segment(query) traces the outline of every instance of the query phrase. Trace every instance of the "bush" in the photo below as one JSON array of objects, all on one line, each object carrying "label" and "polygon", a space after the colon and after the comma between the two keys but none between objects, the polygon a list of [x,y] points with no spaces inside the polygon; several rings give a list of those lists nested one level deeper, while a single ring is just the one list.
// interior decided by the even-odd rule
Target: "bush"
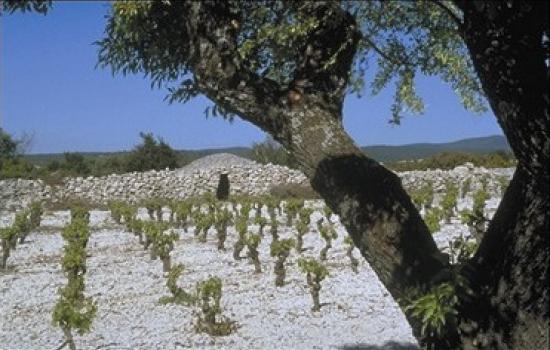
[{"label": "bush", "polygon": [[0,228],[0,238],[2,249],[2,260],[0,266],[1,269],[5,270],[7,267],[7,261],[10,255],[11,248],[16,244],[17,236],[18,232],[13,226],[11,227]]},{"label": "bush", "polygon": [[160,138],[155,139],[151,133],[139,133],[143,143],[136,146],[126,157],[126,171],[139,171],[156,170],[173,169],[178,166],[178,158],[176,152],[166,143]]},{"label": "bush", "polygon": [[276,276],[275,281],[275,286],[283,286],[286,274],[285,266],[285,262],[290,253],[290,251],[295,245],[295,241],[292,239],[284,239],[282,240],[275,240],[271,242],[270,249],[270,255],[276,258],[274,270]]},{"label": "bush", "polygon": [[222,281],[217,277],[210,277],[209,279],[197,283],[197,287],[196,298],[200,306],[201,314],[198,315],[195,326],[196,332],[203,332],[215,336],[225,336],[231,334],[236,328],[236,323],[221,315],[221,311],[220,302],[222,294]]},{"label": "bush", "polygon": [[171,292],[172,296],[167,296],[163,297],[158,301],[162,304],[166,304],[171,303],[189,305],[195,303],[196,299],[192,294],[188,293],[178,286],[177,282],[183,271],[185,267],[181,264],[177,264],[171,268],[169,273],[167,277],[166,285],[170,292]]},{"label": "bush", "polygon": [[306,275],[307,284],[308,284],[313,301],[312,311],[319,311],[321,306],[319,300],[319,295],[321,287],[321,283],[329,274],[327,268],[321,263],[312,258],[306,259],[301,258],[298,262],[299,267]]},{"label": "bush", "polygon": [[67,285],[59,290],[60,298],[56,304],[52,316],[53,324],[60,327],[64,333],[66,342],[70,349],[76,349],[73,338],[72,331],[75,328],[80,335],[89,332],[93,318],[94,318],[97,310],[97,306],[91,299],[84,296],[84,276],[86,272],[86,247],[90,233],[86,221],[80,217],[75,217],[70,224],[63,229],[62,235],[66,243],[64,250],[64,255],[62,261],[62,267],[67,279]]}]

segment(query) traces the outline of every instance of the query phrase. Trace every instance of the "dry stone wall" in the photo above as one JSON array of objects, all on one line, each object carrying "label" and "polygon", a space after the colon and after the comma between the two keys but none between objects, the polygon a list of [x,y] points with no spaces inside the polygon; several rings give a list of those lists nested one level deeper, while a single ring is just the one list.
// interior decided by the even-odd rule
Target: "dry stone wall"
[{"label": "dry stone wall", "polygon": [[[106,177],[66,178],[63,184],[54,187],[47,185],[42,180],[0,180],[0,210],[17,210],[36,200],[44,200],[54,202],[64,201],[70,199],[82,199],[103,205],[112,200],[121,200],[131,202],[138,202],[143,199],[156,196],[175,199],[186,198],[216,191],[220,173],[227,173],[230,181],[230,194],[256,195],[268,193],[272,186],[283,184],[308,184],[307,178],[300,172],[281,166],[270,164],[264,165],[231,155],[218,154],[202,158],[181,169],[160,171],[138,172],[105,176]],[[405,187],[414,188],[429,181],[433,183],[436,192],[443,192],[447,181],[459,184],[467,178],[472,178],[472,189],[479,187],[482,178],[486,178],[490,192],[498,193],[498,177],[511,177],[514,169],[493,169],[475,168],[470,164],[447,171],[442,170],[414,171],[399,173]]]}]

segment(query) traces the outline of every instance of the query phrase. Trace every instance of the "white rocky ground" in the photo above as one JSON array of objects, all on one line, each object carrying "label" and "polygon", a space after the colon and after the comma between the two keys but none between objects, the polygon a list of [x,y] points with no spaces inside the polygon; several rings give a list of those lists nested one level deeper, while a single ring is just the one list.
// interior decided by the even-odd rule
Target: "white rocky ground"
[{"label": "white rocky ground", "polygon": [[[260,247],[263,274],[254,274],[253,267],[245,259],[237,262],[232,259],[232,248],[236,234],[230,229],[225,252],[217,252],[214,234],[210,235],[207,243],[197,243],[191,230],[187,233],[182,232],[172,255],[174,263],[183,263],[186,269],[179,283],[186,291],[194,288],[196,282],[215,274],[223,280],[222,308],[225,315],[238,322],[240,328],[228,337],[213,337],[193,331],[194,308],[175,305],[158,305],[158,298],[168,294],[160,260],[151,261],[134,235],[115,225],[106,211],[93,211],[91,217],[92,235],[88,245],[89,258],[85,293],[98,302],[98,313],[90,333],[76,338],[78,349],[331,349],[394,350],[417,349],[409,327],[402,313],[369,266],[354,252],[361,262],[358,274],[354,274],[349,267],[343,244],[345,230],[339,225],[339,237],[329,254],[328,267],[331,274],[322,284],[321,296],[322,308],[318,313],[310,312],[311,302],[304,276],[296,266],[297,255],[294,251],[287,262],[287,285],[278,288],[274,286],[273,259],[269,257],[270,234],[265,235]],[[59,230],[69,219],[69,212],[54,212],[44,216],[39,231],[32,233],[25,244],[19,246],[8,261],[10,268],[7,272],[0,272],[0,350],[54,350],[62,343],[62,332],[51,325],[51,313],[57,299],[57,289],[66,283],[59,264],[63,243]],[[467,234],[467,229],[455,220],[451,225],[444,225],[436,237],[437,244],[444,245],[453,235]],[[303,255],[317,256],[323,243],[318,234],[313,231],[305,236],[304,247],[308,249]],[[280,229],[283,238],[294,234],[284,225]],[[4,215],[0,221],[1,226],[7,225],[13,217]],[[488,209],[495,209],[498,199],[488,201]],[[458,206],[471,205],[466,200]],[[319,208],[321,202],[310,203]]]}]

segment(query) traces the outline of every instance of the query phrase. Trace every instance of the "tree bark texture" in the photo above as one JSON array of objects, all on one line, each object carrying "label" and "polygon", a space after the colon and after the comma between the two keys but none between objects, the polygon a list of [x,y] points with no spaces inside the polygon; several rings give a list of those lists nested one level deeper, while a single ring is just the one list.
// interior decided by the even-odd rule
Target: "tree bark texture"
[{"label": "tree bark texture", "polygon": [[465,348],[474,347],[506,349],[540,349],[549,347],[549,312],[550,218],[550,120],[548,88],[549,74],[547,60],[548,50],[543,43],[543,33],[549,34],[548,3],[543,1],[475,2],[456,1],[464,15],[463,36],[489,102],[518,160],[516,172],[502,199],[501,203],[484,236],[477,252],[466,271],[479,298],[471,304],[465,303],[464,317],[476,321],[465,327],[470,335],[475,334],[469,341],[464,334]]}]

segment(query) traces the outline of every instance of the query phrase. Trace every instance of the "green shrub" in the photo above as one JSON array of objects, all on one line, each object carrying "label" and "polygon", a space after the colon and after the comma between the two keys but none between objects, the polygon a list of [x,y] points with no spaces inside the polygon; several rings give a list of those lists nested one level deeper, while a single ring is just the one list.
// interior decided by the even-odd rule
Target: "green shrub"
[{"label": "green shrub", "polygon": [[300,207],[302,208],[299,211],[299,220],[296,226],[296,230],[297,234],[296,239],[296,250],[299,254],[302,250],[303,242],[303,236],[309,231],[310,217],[313,211],[311,208]]},{"label": "green shrub", "polygon": [[190,305],[194,304],[196,300],[195,296],[187,292],[177,285],[178,280],[184,270],[184,266],[181,264],[176,264],[178,265],[172,266],[167,277],[166,285],[172,296],[165,296],[160,299],[158,303],[165,304],[172,303],[177,304]]},{"label": "green shrub", "polygon": [[445,348],[450,344],[440,344],[445,341],[445,327],[456,328],[457,320],[457,313],[458,299],[455,287],[452,283],[443,283],[434,287],[427,293],[411,300],[405,308],[405,312],[422,325],[421,329],[422,343],[426,345],[428,349]]},{"label": "green shrub", "polygon": [[171,262],[170,253],[174,247],[174,242],[178,240],[179,238],[178,234],[171,230],[169,232],[163,231],[164,232],[159,232],[154,236],[153,249],[155,250],[155,254],[161,258],[163,265],[163,272],[169,272],[171,267]]},{"label": "green shrub", "polygon": [[321,283],[329,274],[327,268],[321,263],[311,258],[306,259],[302,258],[298,260],[298,265],[302,272],[306,273],[306,277],[307,283],[310,289],[310,293],[313,300],[313,304],[312,311],[320,311],[320,306],[319,295],[321,288]]},{"label": "green shrub", "polygon": [[[24,243],[25,240],[27,236],[31,229],[31,223],[29,219],[29,212],[27,209],[16,214],[13,226],[17,232],[18,237],[19,239],[19,243]],[[15,248],[15,245],[12,245],[12,249]]]},{"label": "green shrub", "polygon": [[285,239],[281,240],[275,240],[271,242],[270,249],[270,255],[276,259],[275,263],[274,272],[276,276],[275,281],[275,286],[283,286],[286,274],[285,266],[285,262],[289,255],[291,250],[295,245],[295,241],[292,239]]},{"label": "green shrub", "polygon": [[152,246],[150,250],[150,256],[151,260],[155,260],[157,257],[158,249],[156,246],[157,242],[157,238],[163,234],[168,228],[168,223],[164,222],[146,221],[143,224],[143,229],[145,236],[145,243],[144,247],[147,249]]},{"label": "green shrub", "polygon": [[71,206],[70,210],[71,218],[71,222],[75,220],[83,220],[88,226],[89,222],[90,216],[88,209],[84,207],[77,204],[75,204]]},{"label": "green shrub", "polygon": [[327,258],[327,253],[330,248],[332,248],[332,241],[337,238],[337,233],[335,227],[330,223],[324,224],[320,220],[317,224],[318,226],[318,230],[321,236],[325,241],[325,247],[322,248],[320,252],[320,260],[324,262]]},{"label": "green shrub", "polygon": [[446,182],[446,191],[441,201],[441,205],[443,212],[444,217],[447,223],[450,223],[451,218],[454,214],[455,209],[457,204],[458,193],[458,189],[456,185],[451,182]]},{"label": "green shrub", "polygon": [[238,238],[234,245],[233,257],[236,261],[241,259],[240,254],[245,245],[247,233],[248,231],[247,218],[243,216],[237,217],[235,228],[238,234]]},{"label": "green shrub", "polygon": [[431,208],[433,200],[434,195],[433,186],[433,182],[429,181],[417,190],[410,191],[411,199],[419,211],[424,207],[427,208]]},{"label": "green shrub", "polygon": [[248,249],[248,257],[254,265],[255,269],[255,273],[260,273],[262,272],[261,268],[261,264],[259,258],[259,253],[257,249],[261,241],[261,236],[258,234],[251,234],[246,237],[246,241],[245,242]]},{"label": "green shrub", "polygon": [[203,332],[215,336],[225,336],[230,334],[237,328],[235,322],[228,319],[221,314],[220,302],[222,294],[222,281],[217,277],[210,277],[209,279],[197,283],[196,291],[196,299],[199,304],[201,313],[198,316],[195,325],[196,332]]},{"label": "green shrub", "polygon": [[175,151],[166,143],[160,138],[155,139],[151,133],[139,133],[142,140],[126,157],[126,171],[130,172],[137,171],[141,172],[149,170],[163,170],[167,168],[172,169],[176,168],[178,165],[178,157]]},{"label": "green shrub", "polygon": [[143,221],[139,219],[135,218],[126,224],[127,228],[130,232],[134,233],[134,235],[138,237],[139,241],[140,244],[144,244],[143,235],[144,221]]},{"label": "green shrub", "polygon": [[31,203],[30,208],[30,214],[29,218],[30,224],[31,229],[35,229],[40,226],[41,218],[41,217],[43,213],[42,203],[38,201]]},{"label": "green shrub", "polygon": [[66,342],[72,350],[76,348],[71,330],[75,330],[81,335],[90,331],[91,325],[97,310],[97,306],[90,298],[86,298],[84,294],[84,276],[86,272],[86,247],[90,234],[87,222],[85,218],[76,216],[62,231],[62,236],[66,243],[64,247],[64,255],[62,261],[62,267],[67,277],[67,285],[59,290],[60,297],[53,310],[52,319],[54,325],[60,327],[64,334]]},{"label": "green shrub", "polygon": [[2,259],[0,267],[4,271],[7,267],[7,261],[10,255],[10,252],[13,245],[16,244],[18,232],[13,226],[10,227],[0,228],[0,238],[2,249]]},{"label": "green shrub", "polygon": [[441,209],[437,207],[427,210],[424,216],[424,220],[430,232],[430,233],[434,234],[436,232],[440,230],[440,222],[443,216],[443,213]]},{"label": "green shrub", "polygon": [[123,202],[117,201],[112,201],[108,203],[108,207],[110,212],[111,217],[115,223],[120,224],[121,224],[122,214],[122,208],[124,204]]},{"label": "green shrub", "polygon": [[215,225],[217,233],[218,242],[217,249],[220,250],[225,250],[225,242],[227,235],[227,230],[228,226],[232,224],[233,220],[233,216],[231,212],[226,208],[223,209],[216,212],[215,219],[216,220]]},{"label": "green shrub", "polygon": [[463,223],[467,225],[478,243],[482,241],[481,240],[485,231],[485,227],[487,220],[484,213],[485,209],[485,203],[489,196],[484,187],[475,192],[473,196],[473,207],[472,211],[466,209],[461,212],[461,219]]},{"label": "green shrub", "polygon": [[259,226],[259,229],[258,234],[261,236],[263,236],[263,231],[265,227],[268,223],[268,220],[265,218],[260,216],[256,216],[258,217],[255,217],[254,223]]}]

